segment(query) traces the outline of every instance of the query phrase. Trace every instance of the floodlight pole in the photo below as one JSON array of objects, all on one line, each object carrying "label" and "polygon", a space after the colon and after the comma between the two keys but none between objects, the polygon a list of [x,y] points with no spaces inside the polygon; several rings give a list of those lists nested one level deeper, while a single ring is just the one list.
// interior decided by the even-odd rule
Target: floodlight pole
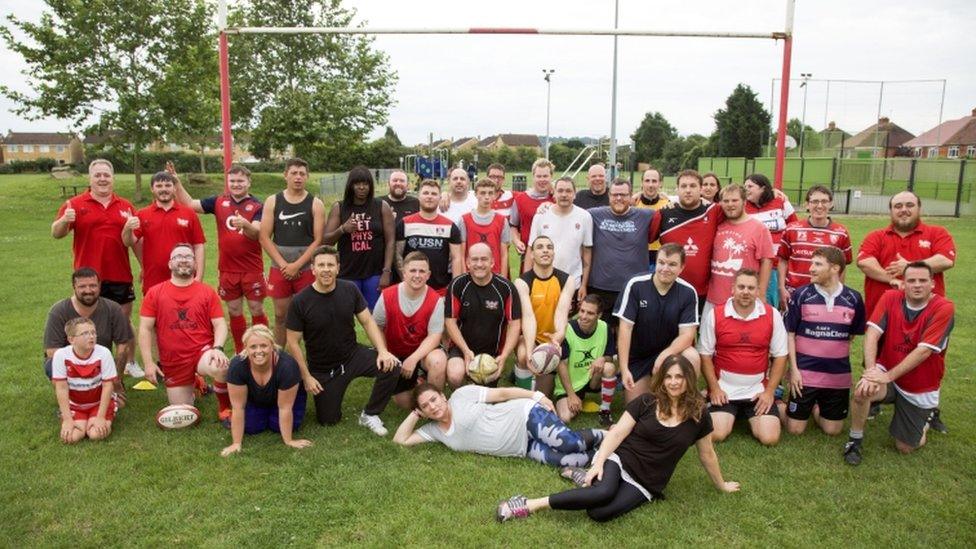
[{"label": "floodlight pole", "polygon": [[232,164],[233,146],[233,139],[231,131],[230,94],[228,43],[226,30],[227,16],[226,0],[220,0],[218,8],[219,52],[219,61],[222,141],[223,151],[223,167],[225,182],[225,192],[228,190],[226,176]]},{"label": "floodlight pole", "polygon": [[550,137],[550,116],[551,94],[551,75],[555,72],[554,69],[541,69],[544,73],[544,79],[547,84],[547,98],[546,121],[546,136],[544,153],[547,160],[549,159]]},{"label": "floodlight pole", "polygon": [[774,186],[778,189],[782,189],[785,164],[785,143],[787,124],[790,69],[791,59],[793,22],[795,0],[788,0],[786,20],[783,56],[781,90],[775,166]]},{"label": "floodlight pole", "polygon": [[[611,181],[617,177],[617,169],[616,158],[617,154],[616,137],[617,86],[618,64],[618,37],[614,35],[613,42],[613,54],[612,87],[611,120],[610,141],[610,147],[608,159],[608,163],[610,166],[610,179]],[[619,8],[619,0],[615,0],[614,29],[618,28]]]}]

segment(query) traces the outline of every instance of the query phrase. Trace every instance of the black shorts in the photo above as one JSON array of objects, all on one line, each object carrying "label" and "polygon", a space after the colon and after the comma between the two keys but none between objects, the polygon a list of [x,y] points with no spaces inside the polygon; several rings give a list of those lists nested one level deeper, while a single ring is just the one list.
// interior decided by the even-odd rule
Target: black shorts
[{"label": "black shorts", "polygon": [[910,402],[890,383],[887,387],[887,393],[885,399],[880,402],[884,404],[894,404],[894,413],[889,428],[890,435],[897,440],[914,448],[919,446],[925,433],[925,429],[935,410],[934,408],[921,408]]},{"label": "black shorts", "polygon": [[[713,413],[722,412],[732,414],[737,419],[750,419],[756,416],[755,409],[756,401],[748,399],[740,399],[736,400],[731,400],[727,403],[721,406],[714,406],[710,402],[708,412]],[[778,417],[776,406],[771,406],[769,411],[763,415]]]},{"label": "black shorts", "polygon": [[418,362],[418,363],[412,374],[409,378],[404,377],[401,375],[398,380],[393,394],[398,394],[403,392],[412,390],[418,383],[420,377],[427,378],[427,373],[422,364],[422,360]]},{"label": "black shorts", "polygon": [[[588,382],[584,387],[574,393],[579,399],[584,400],[586,394],[601,394],[601,386],[593,387]],[[558,397],[557,396],[557,400],[560,400],[567,397],[565,394]]]},{"label": "black shorts", "polygon": [[592,294],[600,297],[602,304],[602,308],[601,319],[605,321],[614,331],[620,320],[612,314],[619,292],[599,289],[594,287],[587,287],[587,295]]},{"label": "black shorts", "polygon": [[134,288],[132,283],[126,283],[106,281],[102,281],[100,288],[100,296],[115,302],[120,305],[124,305],[133,302],[135,298]]},{"label": "black shorts", "polygon": [[820,417],[826,420],[839,421],[848,418],[850,395],[850,389],[838,389],[803,387],[801,397],[792,397],[787,407],[787,417],[794,420],[807,421],[811,415],[814,405],[818,405],[820,410]]},{"label": "black shorts", "polygon": [[650,375],[654,363],[658,356],[656,355],[652,357],[638,360],[629,360],[628,368],[635,382],[639,381],[641,379]]}]

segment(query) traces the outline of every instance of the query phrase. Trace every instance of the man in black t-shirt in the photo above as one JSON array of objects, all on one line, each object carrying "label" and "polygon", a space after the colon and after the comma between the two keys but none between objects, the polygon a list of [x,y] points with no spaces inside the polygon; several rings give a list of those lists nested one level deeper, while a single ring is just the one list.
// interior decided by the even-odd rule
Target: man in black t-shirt
[{"label": "man in black t-shirt", "polygon": [[[339,257],[335,247],[321,246],[312,255],[312,269],[316,280],[293,298],[287,317],[287,350],[298,362],[307,392],[313,394],[317,420],[322,424],[334,425],[341,419],[341,407],[344,394],[350,382],[357,377],[376,377],[371,396],[358,421],[381,437],[388,433],[378,415],[384,410],[396,387],[400,371],[397,360],[387,349],[381,332],[371,315],[364,298],[353,283],[338,279]],[[354,318],[359,322],[376,350],[357,344]],[[303,353],[300,342],[304,339],[307,356]]]},{"label": "man in black t-shirt", "polygon": [[613,314],[621,320],[617,336],[617,347],[621,377],[625,390],[625,401],[629,402],[639,395],[648,393],[651,374],[659,368],[664,359],[673,354],[683,354],[698,371],[700,367],[700,358],[693,347],[699,323],[697,293],[691,285],[679,278],[684,266],[685,250],[677,244],[667,244],[658,251],[655,273],[635,276],[628,282],[618,298]]},{"label": "man in black t-shirt", "polygon": [[490,246],[481,242],[469,248],[467,257],[468,273],[454,279],[448,289],[449,294],[445,300],[445,327],[452,344],[448,354],[447,378],[452,387],[457,387],[464,383],[467,366],[476,355],[485,353],[495,356],[499,369],[488,381],[493,386],[504,369],[505,362],[517,345],[521,327],[521,307],[514,288],[510,282],[492,272],[493,258]]},{"label": "man in black t-shirt", "polygon": [[598,207],[605,206],[609,206],[609,195],[606,180],[606,172],[605,167],[601,164],[594,164],[589,169],[587,174],[588,184],[588,188],[577,192],[573,204],[587,210]]},{"label": "man in black t-shirt", "polygon": [[438,213],[441,191],[437,181],[428,179],[421,182],[419,193],[420,199],[420,211],[397,220],[396,228],[395,265],[402,278],[403,258],[414,250],[424,253],[428,258],[431,272],[428,284],[442,296],[446,294],[446,289],[453,276],[459,276],[464,272],[462,242],[459,228],[448,218]]},{"label": "man in black t-shirt", "polygon": [[[408,194],[408,179],[406,173],[401,170],[395,170],[390,173],[388,183],[389,191],[387,195],[381,198],[391,209],[393,213],[395,226],[401,220],[407,216],[417,213],[420,209],[420,204],[418,198]],[[391,285],[394,285],[402,280],[398,269],[392,269]]]}]

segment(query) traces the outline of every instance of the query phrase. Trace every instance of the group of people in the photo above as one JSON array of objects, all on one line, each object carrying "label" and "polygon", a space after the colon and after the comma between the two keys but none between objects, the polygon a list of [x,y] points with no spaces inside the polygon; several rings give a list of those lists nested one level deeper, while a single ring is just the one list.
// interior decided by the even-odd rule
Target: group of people
[{"label": "group of people", "polygon": [[[861,463],[864,428],[873,402],[896,405],[890,431],[899,450],[909,452],[925,444],[928,427],[944,430],[937,408],[954,305],[945,296],[943,272],[954,265],[954,243],[946,229],[921,223],[921,199],[907,190],[891,198],[891,225],[867,235],[855,263],[866,274],[865,295],[844,284],[845,267],[854,260],[847,228],[831,219],[832,190],[817,185],[806,192],[807,219],[800,220],[787,199],[761,173],[722,187],[718,177],[686,170],[678,174],[674,198],[664,195],[658,170],[644,171],[639,192],[624,178],[607,182],[603,165],[590,166],[586,190],[566,176],[553,181],[555,167],[545,158],[532,164],[532,186],[522,193],[504,190],[505,167],[493,163],[473,186],[465,169],[451,170],[446,194],[435,180],[422,180],[411,197],[406,172],[392,171],[387,196],[377,197],[372,172],[363,167],[351,169],[343,197],[329,208],[307,189],[308,165],[293,158],[285,164],[285,189],[261,202],[250,194],[250,172],[239,165],[229,170],[225,194],[201,199],[192,198],[171,167],[152,176],[153,203],[139,210],[114,193],[112,164],[96,159],[89,167],[90,189],[63,205],[51,227],[55,239],[74,231],[74,295],[52,307],[45,332],[46,366],[58,399],[64,442],[104,438],[125,395],[116,363],[135,376],[143,374],[133,359],[137,346],[148,381],[165,380],[168,402],[186,405],[212,389],[232,441],[221,454],[240,452],[244,435],[271,429],[289,446],[303,448],[312,442],[294,438],[311,392],[317,422],[328,426],[341,421],[343,397],[353,378],[373,377],[371,394],[357,421],[380,437],[389,433],[380,417],[390,400],[410,411],[392,440],[405,446],[437,441],[459,451],[526,457],[555,467],[578,488],[546,498],[513,497],[497,507],[498,520],[523,517],[542,508],[585,509],[595,520],[609,520],[661,495],[679,459],[693,443],[715,487],[734,492],[739,486],[723,479],[712,444],[730,436],[736,419],[745,419],[761,444],[777,445],[782,429],[800,435],[811,418],[826,434],[839,435],[850,410],[850,437],[843,450],[847,463]],[[219,283],[216,291],[202,282],[206,246],[197,212],[216,216]],[[142,302],[137,333],[128,319],[135,294],[128,247],[141,263]],[[479,355],[490,355],[500,367],[480,386],[467,377],[468,365]],[[561,348],[556,372],[540,372],[530,357],[541,343]],[[864,333],[864,375],[853,384],[849,345]],[[598,411],[601,429],[570,429],[569,424],[589,405]],[[626,407],[616,422],[610,411],[620,382]],[[274,303],[273,330],[263,310],[266,294]],[[372,346],[356,342],[357,322]],[[223,354],[230,335],[236,354]],[[508,371],[512,387],[497,386]],[[265,277],[263,253],[272,260]]]}]

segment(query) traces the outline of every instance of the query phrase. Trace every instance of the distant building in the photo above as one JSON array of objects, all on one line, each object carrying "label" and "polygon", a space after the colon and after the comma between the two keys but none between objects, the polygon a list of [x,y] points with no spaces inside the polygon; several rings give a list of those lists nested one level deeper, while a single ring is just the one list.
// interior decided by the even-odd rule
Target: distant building
[{"label": "distant building", "polygon": [[899,149],[916,136],[892,122],[886,117],[881,117],[879,121],[850,138],[845,140],[843,147],[843,156],[849,158],[894,157]]},{"label": "distant building", "polygon": [[914,157],[931,158],[947,158],[951,159],[966,158],[976,158],[976,108],[973,108],[971,115],[954,120],[947,121],[906,142],[905,146],[911,148]]},{"label": "distant building", "polygon": [[821,139],[823,149],[835,149],[840,148],[846,145],[846,141],[852,137],[849,133],[837,127],[834,121],[830,121],[827,127],[819,132]]},{"label": "distant building", "polygon": [[529,147],[541,153],[542,147],[538,135],[528,134],[499,134],[483,139],[478,143],[478,147],[494,150],[504,147]]},{"label": "distant building", "polygon": [[479,140],[474,137],[463,137],[465,138],[458,139],[452,142],[451,146],[452,150],[461,150],[473,148],[478,146]]},{"label": "distant building", "polygon": [[71,164],[80,164],[83,160],[81,141],[74,135],[70,133],[56,133],[16,132],[10,131],[3,139],[3,162],[10,163],[17,161],[33,161],[43,158],[53,159],[58,165]]}]

